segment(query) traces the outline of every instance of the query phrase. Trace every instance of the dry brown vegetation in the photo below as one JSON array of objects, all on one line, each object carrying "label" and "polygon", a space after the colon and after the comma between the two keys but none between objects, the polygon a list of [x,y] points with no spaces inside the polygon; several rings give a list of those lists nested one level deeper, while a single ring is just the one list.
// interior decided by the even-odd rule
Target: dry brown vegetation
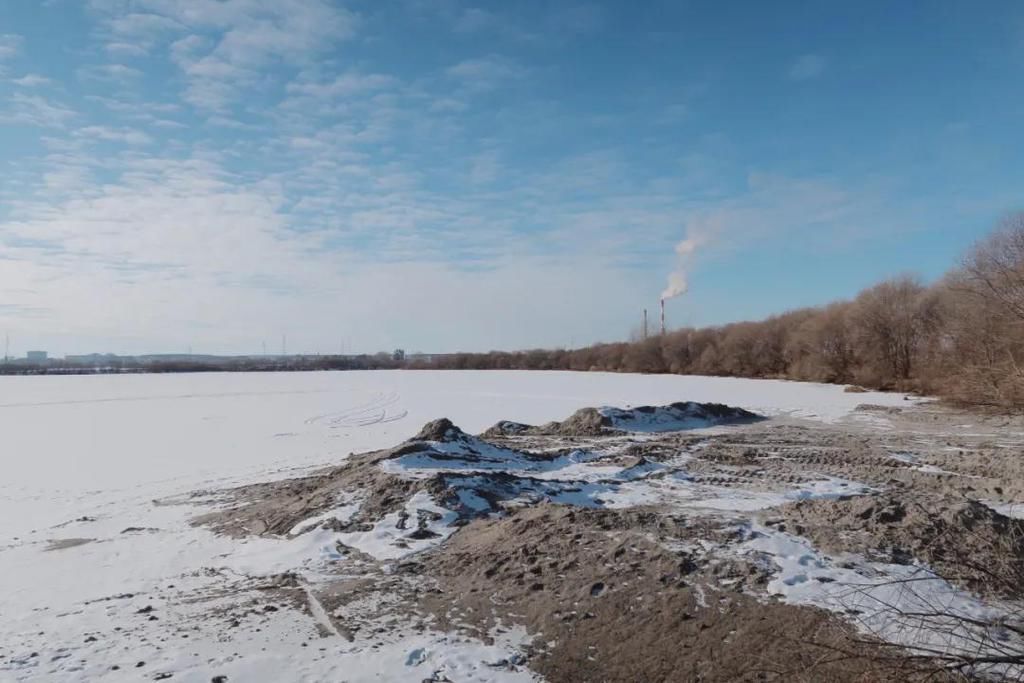
[{"label": "dry brown vegetation", "polygon": [[459,369],[554,369],[694,374],[791,379],[853,384],[874,388],[924,391],[971,404],[1019,408],[1024,406],[1024,212],[1007,218],[990,236],[979,242],[943,280],[928,287],[912,276],[895,277],[861,292],[854,300],[835,303],[825,307],[796,310],[756,322],[741,322],[717,327],[679,330],[633,342],[604,344],[573,350],[536,350],[514,353],[453,354],[408,366]]}]

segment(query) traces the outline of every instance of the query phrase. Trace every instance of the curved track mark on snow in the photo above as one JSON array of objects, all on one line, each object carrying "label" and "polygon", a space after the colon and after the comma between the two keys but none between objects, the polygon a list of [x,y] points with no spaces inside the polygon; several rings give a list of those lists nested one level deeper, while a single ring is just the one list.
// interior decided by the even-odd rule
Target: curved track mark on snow
[{"label": "curved track mark on snow", "polygon": [[305,420],[305,424],[323,424],[332,429],[362,427],[393,422],[403,419],[408,415],[408,411],[392,408],[401,398],[397,391],[388,393],[377,393],[367,403],[341,411],[314,416]]}]

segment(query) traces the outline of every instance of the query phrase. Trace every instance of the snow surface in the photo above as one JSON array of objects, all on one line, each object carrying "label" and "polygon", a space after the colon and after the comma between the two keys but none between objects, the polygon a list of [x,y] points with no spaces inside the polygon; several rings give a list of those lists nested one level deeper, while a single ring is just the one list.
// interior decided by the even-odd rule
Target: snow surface
[{"label": "snow surface", "polygon": [[[575,450],[546,459],[537,459],[515,450],[493,446],[473,436],[449,432],[449,442],[423,441],[418,444],[419,449],[382,462],[380,467],[391,474],[419,480],[446,473],[445,484],[455,490],[461,506],[477,512],[491,509],[491,505],[478,494],[484,491],[497,500],[532,504],[543,500],[582,507],[626,508],[659,503],[684,507],[733,512],[751,512],[799,500],[828,499],[868,493],[873,489],[863,484],[825,475],[786,491],[757,491],[695,483],[685,468],[693,451],[682,452],[664,463],[644,460],[631,465],[609,464],[607,460],[617,449],[599,451]],[[604,408],[627,423],[639,423],[643,431],[665,431],[669,423],[679,430],[694,429],[689,418],[680,419],[677,411],[652,411],[641,415],[652,419],[634,420],[626,411]],[[489,479],[484,475],[495,472],[517,478]],[[705,445],[699,442],[692,449],[701,450]]]},{"label": "snow surface", "polygon": [[[174,680],[209,680],[215,673],[246,681],[307,680],[420,680],[438,669],[454,680],[499,680],[498,671],[485,662],[512,656],[513,643],[454,642],[451,634],[412,635],[371,653],[365,643],[343,644],[331,640],[326,652],[300,643],[319,638],[313,619],[285,609],[257,635],[224,637],[219,624],[201,625],[199,606],[160,600],[172,583],[179,592],[221,586],[225,577],[259,577],[296,569],[310,582],[342,552],[337,540],[379,557],[401,554],[382,523],[369,532],[349,536],[314,527],[323,519],[296,524],[295,538],[231,540],[188,525],[189,507],[154,505],[154,501],[201,488],[212,489],[297,474],[319,465],[340,462],[351,453],[390,447],[414,435],[426,421],[445,416],[470,433],[480,431],[503,419],[535,424],[564,419],[581,407],[651,405],[681,401],[720,402],[761,413],[834,421],[846,418],[858,404],[903,405],[902,395],[843,393],[842,387],[788,382],[699,377],[516,371],[396,372],[261,373],[0,377],[0,586],[0,680],[138,680],[133,660],[145,660],[145,677],[174,670]],[[409,503],[409,524],[418,524],[423,509],[427,535],[407,552],[443,540],[452,513],[425,499]],[[160,624],[200,629],[181,642],[159,642],[158,627],[137,623],[137,609],[159,602]],[[114,629],[129,623],[151,638],[123,644]],[[564,502],[588,503],[589,490],[560,490]],[[359,501],[342,501],[329,515],[343,519],[354,513]],[[48,550],[51,540],[95,539],[63,550]],[[466,492],[460,502],[478,510],[485,501]],[[620,473],[623,487],[645,473]],[[568,469],[586,466],[585,457],[563,463]],[[522,680],[525,674],[509,671],[506,680]]]},{"label": "snow surface", "polygon": [[980,501],[989,508],[1005,516],[1013,519],[1024,520],[1024,503],[1004,503],[993,501]]},{"label": "snow surface", "polygon": [[426,421],[447,416],[467,432],[476,433],[503,419],[533,424],[566,418],[580,407],[654,405],[680,401],[719,402],[760,413],[836,421],[848,416],[858,404],[904,405],[902,395],[881,393],[845,394],[841,386],[769,380],[658,375],[507,371],[360,371],[356,372],[246,373],[0,377],[0,432],[3,436],[5,475],[0,482],[0,535],[14,519],[20,531],[63,522],[80,506],[133,494],[142,484],[163,492],[184,491],[219,481],[258,480],[273,472],[337,461],[350,453],[388,447],[414,435]]},{"label": "snow surface", "polygon": [[[397,559],[439,544],[455,531],[453,524],[458,517],[455,513],[436,504],[426,492],[420,491],[409,500],[404,508],[407,528],[399,528],[399,512],[384,516],[370,531],[341,533],[336,535],[344,545],[352,547],[379,560]],[[409,539],[407,529],[415,529],[418,527],[430,535],[421,539]],[[402,538],[401,545],[395,542]]]},{"label": "snow surface", "polygon": [[[748,539],[736,549],[738,553],[763,558],[772,564],[774,573],[767,590],[791,604],[810,605],[853,616],[860,629],[884,640],[928,653],[969,655],[995,651],[994,644],[1020,637],[1001,627],[985,628],[974,623],[998,623],[1010,613],[983,603],[968,593],[953,586],[923,566],[870,562],[856,555],[833,559],[817,551],[808,540],[755,523],[748,527]],[[1024,644],[1018,641],[1015,652]]]}]

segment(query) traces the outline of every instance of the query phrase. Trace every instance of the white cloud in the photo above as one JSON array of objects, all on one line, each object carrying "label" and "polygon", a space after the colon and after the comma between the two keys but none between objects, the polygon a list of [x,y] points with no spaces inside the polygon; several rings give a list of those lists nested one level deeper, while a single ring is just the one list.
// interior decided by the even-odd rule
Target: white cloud
[{"label": "white cloud", "polygon": [[115,15],[109,19],[108,26],[112,32],[120,36],[125,36],[134,38],[151,39],[165,34],[178,32],[184,29],[183,25],[177,21],[161,14],[147,13],[128,13]]},{"label": "white cloud", "polygon": [[471,165],[469,175],[470,182],[477,184],[488,184],[494,182],[499,176],[502,169],[497,152],[493,151],[488,151],[477,155],[471,159]]},{"label": "white cloud", "polygon": [[104,45],[104,50],[114,57],[139,57],[146,56],[150,50],[144,45],[139,43],[133,43],[117,41],[113,41]]},{"label": "white cloud", "polygon": [[92,65],[81,67],[77,72],[78,76],[83,79],[111,82],[124,83],[134,81],[141,78],[143,74],[140,70],[121,64],[114,64]]},{"label": "white cloud", "polygon": [[[53,338],[71,329],[79,336],[115,338],[129,328],[147,350],[165,348],[183,333],[207,348],[235,352],[283,329],[301,331],[309,348],[333,348],[340,330],[358,328],[356,346],[369,350],[407,344],[432,349],[528,346],[539,341],[535,330],[573,330],[580,340],[594,337],[597,326],[610,324],[621,304],[637,295],[637,284],[584,251],[558,259],[525,255],[516,243],[505,242],[484,271],[455,268],[444,259],[423,259],[430,236],[417,229],[419,221],[453,218],[447,210],[396,206],[394,194],[409,183],[397,177],[384,182],[383,211],[353,212],[350,220],[378,233],[406,225],[387,248],[398,260],[367,259],[365,253],[324,246],[337,235],[315,230],[293,231],[279,187],[272,182],[243,183],[213,163],[195,158],[181,161],[139,158],[126,163],[120,182],[96,187],[70,169],[49,179],[63,190],[81,181],[81,191],[59,202],[46,201],[23,209],[23,219],[0,225],[0,240],[12,265],[0,270],[0,297],[24,309],[41,308],[52,312],[51,318],[30,320],[0,311],[0,322],[15,330],[30,324],[36,334]],[[503,313],[492,325],[456,331],[465,316],[492,320],[495,309]],[[526,281],[530,292],[549,292],[545,307],[523,290]],[[541,342],[564,342],[561,332]]]},{"label": "white cloud", "polygon": [[[146,350],[164,348],[183,333],[228,352],[255,348],[264,335],[303,330],[312,348],[334,348],[339,328],[359,329],[358,348],[416,347],[439,350],[556,344],[572,333],[580,343],[623,333],[639,302],[658,296],[662,272],[649,267],[679,239],[682,226],[698,226],[723,236],[717,248],[746,248],[796,236],[800,245],[830,237],[829,229],[872,222],[872,196],[831,182],[754,174],[740,192],[722,192],[730,162],[695,150],[690,161],[707,175],[699,192],[691,192],[693,170],[682,163],[662,169],[642,151],[593,145],[592,120],[571,119],[556,105],[518,91],[495,119],[492,136],[481,141],[476,111],[463,116],[476,93],[522,82],[532,74],[522,64],[496,54],[460,61],[438,73],[434,64],[399,80],[348,47],[332,60],[326,53],[356,30],[356,16],[320,0],[91,0],[105,22],[93,35],[96,47],[120,58],[145,52],[153,60],[169,58],[172,74],[154,88],[117,88],[118,98],[89,95],[79,114],[56,102],[15,91],[0,107],[2,120],[65,128],[42,138],[48,156],[26,160],[0,192],[6,211],[0,222],[5,267],[0,268],[0,300],[18,306],[0,312],[0,327],[26,324],[10,311],[51,311],[52,318],[31,321],[48,334],[115,339],[129,328]],[[589,147],[567,158],[554,143],[539,169],[528,170],[514,132],[528,130],[544,141],[568,129]],[[674,122],[688,114],[677,98],[658,95],[633,106],[653,122]],[[104,93],[96,78],[142,85],[126,59],[125,63],[84,67],[85,87]],[[600,23],[584,9],[547,22],[570,32],[599,30]],[[483,10],[463,12],[465,31],[501,30]],[[96,141],[111,143],[109,153],[97,154]],[[172,102],[141,99],[156,91]],[[663,128],[644,132],[645,146]],[[189,124],[190,135],[166,132]],[[465,326],[466,317],[489,324]]]},{"label": "white cloud", "polygon": [[32,125],[41,127],[62,128],[77,115],[74,111],[50,100],[38,96],[14,93],[8,101],[8,107],[5,111],[0,109],[0,121]]},{"label": "white cloud", "polygon": [[378,73],[363,74],[358,72],[350,71],[339,75],[329,82],[324,83],[295,81],[288,84],[287,90],[291,93],[319,98],[328,98],[349,97],[353,95],[362,94],[394,87],[398,81],[394,77]]},{"label": "white cloud", "polygon": [[556,32],[584,35],[596,33],[604,27],[606,19],[604,10],[599,5],[587,3],[572,5],[557,5],[555,10],[548,20],[552,27]]},{"label": "white cloud", "polygon": [[223,116],[215,115],[207,118],[206,123],[209,125],[236,130],[247,131],[254,131],[261,130],[260,126],[243,122],[229,117]]},{"label": "white cloud", "polygon": [[36,87],[48,85],[52,83],[50,79],[37,74],[27,74],[24,76],[11,80],[12,83],[21,87]]},{"label": "white cloud", "polygon": [[464,60],[447,68],[445,72],[448,76],[461,82],[468,87],[482,90],[494,88],[503,82],[523,78],[526,74],[526,69],[509,59],[495,55],[490,55],[485,57]]},{"label": "white cloud", "polygon": [[105,126],[86,126],[75,131],[75,136],[90,141],[106,141],[138,146],[152,143],[152,138],[144,132],[129,128],[116,128]]},{"label": "white cloud", "polygon": [[301,65],[309,62],[322,50],[352,36],[357,22],[355,14],[326,0],[137,0],[135,6],[146,11],[122,17],[110,5],[101,3],[100,8],[109,11],[108,28],[118,35],[144,42],[187,29],[191,34],[171,44],[170,55],[189,79],[185,99],[196,107],[217,111],[223,110],[236,100],[242,91],[260,82],[260,69],[273,62]]},{"label": "white cloud", "polygon": [[23,40],[20,35],[12,34],[0,34],[0,61],[11,59],[19,53]]},{"label": "white cloud", "polygon": [[478,8],[472,7],[470,8],[465,8],[455,21],[454,27],[454,31],[458,33],[473,33],[501,25],[500,20],[492,12]]},{"label": "white cloud", "polygon": [[788,75],[790,79],[799,81],[812,79],[821,75],[826,68],[827,64],[825,59],[819,55],[811,54],[805,54],[798,58],[790,67],[788,71]]}]

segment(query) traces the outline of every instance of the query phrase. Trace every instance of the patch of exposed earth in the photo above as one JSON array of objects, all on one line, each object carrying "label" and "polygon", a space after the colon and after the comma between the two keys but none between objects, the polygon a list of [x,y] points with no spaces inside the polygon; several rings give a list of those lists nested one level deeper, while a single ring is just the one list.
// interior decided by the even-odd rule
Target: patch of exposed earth
[{"label": "patch of exposed earth", "polygon": [[[237,489],[197,523],[231,535],[261,534],[292,538],[318,532],[337,555],[336,578],[321,576],[309,589],[330,621],[326,628],[344,637],[410,623],[482,638],[512,624],[525,628],[530,640],[505,666],[533,671],[552,681],[717,680],[902,680],[950,675],[948,658],[981,646],[1003,651],[1020,647],[1015,616],[1024,574],[1024,523],[999,512],[1023,499],[1020,423],[929,406],[880,411],[868,406],[842,425],[766,419],[721,406],[678,404],[659,408],[582,410],[562,422],[536,427],[503,421],[476,438],[443,419],[430,423],[416,437],[393,449],[354,457],[343,465],[308,477]],[[940,604],[947,612],[930,620],[908,620],[903,613]],[[1006,667],[959,668],[957,674],[1017,675]],[[951,619],[981,624],[951,639]]]},{"label": "patch of exposed earth", "polygon": [[[479,641],[502,648],[471,680],[634,681],[831,680],[953,680],[960,676],[1018,677],[1022,670],[1006,663],[965,664],[968,655],[981,652],[993,658],[1024,651],[1019,617],[1024,581],[1024,522],[1014,518],[1017,503],[1024,512],[1024,421],[1017,417],[975,415],[928,403],[902,409],[865,407],[839,425],[761,417],[725,406],[682,403],[658,407],[585,409],[563,421],[534,427],[505,421],[474,437],[443,418],[427,424],[416,437],[391,449],[352,456],[342,465],[294,479],[196,494],[183,502],[210,507],[193,524],[242,541],[272,539],[288,570],[274,573],[221,572],[197,590],[170,594],[169,602],[188,606],[189,620],[215,620],[226,628],[271,629],[275,620],[301,618],[312,627],[308,643],[329,657],[337,647],[383,653],[395,644],[442,633],[450,646]],[[433,664],[428,646],[404,653],[406,681],[470,680]],[[67,547],[86,539],[61,539],[54,547]]]}]

